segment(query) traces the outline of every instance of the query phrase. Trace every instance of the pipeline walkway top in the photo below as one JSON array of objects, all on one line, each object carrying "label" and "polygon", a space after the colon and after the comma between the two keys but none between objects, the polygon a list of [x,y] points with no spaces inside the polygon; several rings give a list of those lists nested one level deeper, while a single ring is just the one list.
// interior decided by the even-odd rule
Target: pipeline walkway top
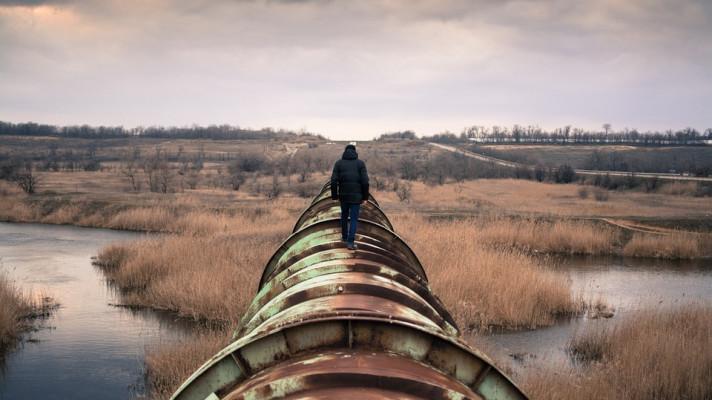
[{"label": "pipeline walkway top", "polygon": [[341,240],[339,202],[330,199],[330,187],[327,183],[298,220],[291,235],[280,246],[264,268],[258,292],[242,318],[231,343],[197,370],[173,395],[175,400],[262,399],[483,399],[494,400],[527,399],[522,391],[483,354],[467,345],[460,337],[457,325],[440,300],[431,292],[424,268],[412,250],[394,231],[391,223],[372,196],[363,204],[356,239],[358,250],[349,251]]}]

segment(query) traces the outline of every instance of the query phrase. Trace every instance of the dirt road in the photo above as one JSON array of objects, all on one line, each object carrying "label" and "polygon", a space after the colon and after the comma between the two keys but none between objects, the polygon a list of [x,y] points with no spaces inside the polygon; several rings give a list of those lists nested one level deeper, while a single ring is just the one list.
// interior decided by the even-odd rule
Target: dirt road
[{"label": "dirt road", "polygon": [[[483,161],[495,163],[494,164],[510,168],[522,168],[533,169],[533,166],[509,161],[496,158],[476,153],[451,146],[435,143],[428,143],[437,148],[452,152]],[[656,173],[636,172],[634,177],[645,178],[655,178],[665,180],[690,181],[707,182],[712,182],[712,177],[702,177],[686,176],[677,174],[663,173]],[[616,171],[595,170],[575,169],[576,174],[590,176],[606,176],[604,175],[626,177],[632,174],[628,172]]]}]

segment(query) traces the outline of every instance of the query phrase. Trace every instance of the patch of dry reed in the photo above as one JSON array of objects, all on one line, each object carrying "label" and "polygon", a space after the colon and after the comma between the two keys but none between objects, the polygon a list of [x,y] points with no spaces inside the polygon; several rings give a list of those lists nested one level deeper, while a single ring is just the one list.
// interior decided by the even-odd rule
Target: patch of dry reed
[{"label": "patch of dry reed", "polygon": [[174,223],[175,219],[175,215],[169,209],[162,207],[144,207],[142,208],[133,208],[119,212],[108,220],[105,227],[113,229],[140,231],[167,232],[171,232],[171,227]]},{"label": "patch of dry reed", "polygon": [[685,182],[681,181],[674,181],[667,183],[663,184],[657,191],[658,193],[671,195],[694,196],[698,191],[698,183],[690,181]]},{"label": "patch of dry reed", "polygon": [[41,317],[48,316],[51,311],[58,306],[51,298],[40,296],[36,297],[30,294],[23,292],[14,282],[10,280],[4,272],[0,272],[0,359],[7,350],[19,339],[20,335],[31,327],[31,320]]},{"label": "patch of dry reed", "polygon": [[435,292],[442,300],[461,326],[481,331],[494,327],[516,328],[525,327],[530,328],[552,324],[558,316],[583,312],[584,302],[572,293],[570,283],[566,275],[548,268],[539,261],[520,250],[509,248],[496,248],[482,245],[478,232],[471,220],[431,222],[415,215],[399,215],[395,220],[398,230],[412,247],[427,269],[430,284]]},{"label": "patch of dry reed", "polygon": [[708,305],[687,305],[676,309],[648,310],[622,322],[613,328],[603,330],[595,328],[573,338],[571,345],[580,356],[586,357],[593,362],[583,365],[582,370],[567,368],[559,371],[539,370],[528,375],[524,385],[532,399],[627,399],[631,400],[664,399],[712,399],[712,308]]},{"label": "patch of dry reed", "polygon": [[77,222],[78,216],[82,211],[80,206],[74,205],[66,205],[55,210],[49,214],[41,218],[40,222],[50,224],[68,224]]},{"label": "patch of dry reed", "polygon": [[[182,223],[187,227],[184,234],[145,239],[129,243],[108,245],[100,252],[97,263],[102,267],[106,275],[124,294],[124,303],[174,311],[181,315],[196,319],[227,322],[237,321],[256,292],[256,286],[262,269],[277,247],[290,231],[292,220],[286,215],[266,213],[256,217],[239,214],[232,217],[219,217],[190,214]],[[191,221],[198,221],[195,228],[188,228]],[[210,228],[218,229],[217,233],[207,233]]]},{"label": "patch of dry reed", "polygon": [[2,197],[2,207],[0,207],[0,221],[15,222],[20,222],[37,221],[38,217],[37,211],[17,197]]},{"label": "patch of dry reed", "polygon": [[635,233],[624,247],[623,252],[624,256],[639,257],[650,257],[672,259],[689,259],[698,258],[705,255],[702,246],[702,238],[698,235],[682,233],[674,233],[667,235],[660,235]]},{"label": "patch of dry reed", "polygon": [[217,331],[203,331],[173,343],[164,343],[148,348],[145,358],[145,363],[147,372],[146,376],[149,389],[149,398],[154,399],[168,399],[179,386],[186,379],[204,362],[209,359],[230,342],[230,333],[227,329]]},{"label": "patch of dry reed", "polygon": [[5,274],[0,274],[0,353],[16,340],[23,327],[23,316],[27,314],[31,309],[31,304],[30,299],[17,288],[14,283],[9,280]]},{"label": "patch of dry reed", "polygon": [[602,254],[610,254],[614,252],[618,237],[613,229],[592,223],[581,221],[561,220],[552,222],[533,220],[492,219],[484,223],[482,227],[477,231],[477,239],[485,243],[499,246],[519,248],[523,250],[544,253],[585,254],[589,255]]}]

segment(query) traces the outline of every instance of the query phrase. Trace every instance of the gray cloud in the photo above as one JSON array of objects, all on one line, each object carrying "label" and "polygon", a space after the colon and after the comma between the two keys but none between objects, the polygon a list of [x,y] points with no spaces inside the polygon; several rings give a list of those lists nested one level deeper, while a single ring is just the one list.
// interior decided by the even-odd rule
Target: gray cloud
[{"label": "gray cloud", "polygon": [[4,119],[73,123],[152,124],[229,123],[253,126],[303,127],[338,137],[369,137],[390,129],[414,128],[422,133],[461,129],[464,125],[528,123],[549,127],[571,124],[594,128],[605,122],[643,129],[664,129],[691,125],[702,129],[712,124],[704,105],[712,104],[712,4],[704,1],[600,0],[586,2],[552,1],[420,0],[345,2],[322,0],[162,2],[95,1],[53,2],[8,2],[28,7],[0,7],[0,116]]}]

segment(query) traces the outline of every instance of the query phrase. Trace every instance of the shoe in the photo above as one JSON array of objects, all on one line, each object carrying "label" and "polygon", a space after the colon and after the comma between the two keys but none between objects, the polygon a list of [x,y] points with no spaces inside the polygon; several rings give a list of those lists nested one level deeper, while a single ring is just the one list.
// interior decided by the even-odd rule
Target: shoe
[{"label": "shoe", "polygon": [[357,250],[358,248],[358,246],[354,243],[347,243],[347,248],[350,250]]}]

